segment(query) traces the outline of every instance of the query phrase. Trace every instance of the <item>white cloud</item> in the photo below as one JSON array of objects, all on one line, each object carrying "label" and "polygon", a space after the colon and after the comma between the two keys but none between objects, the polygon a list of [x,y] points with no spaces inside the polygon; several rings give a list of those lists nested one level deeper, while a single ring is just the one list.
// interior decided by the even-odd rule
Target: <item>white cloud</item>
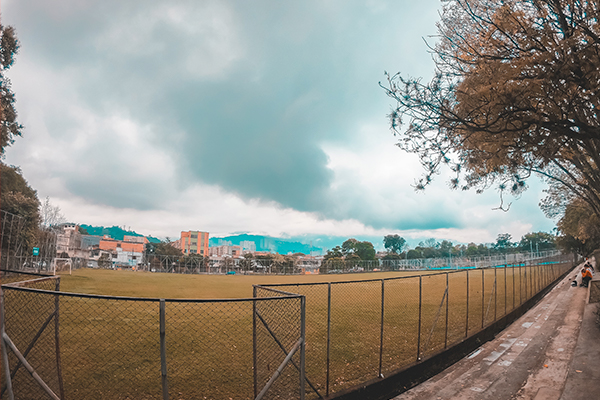
[{"label": "white cloud", "polygon": [[6,161],[20,166],[41,197],[50,196],[74,222],[102,225],[127,225],[141,233],[174,237],[182,230],[201,229],[216,235],[242,231],[274,235],[380,236],[396,232],[409,238],[430,237],[465,242],[493,241],[498,233],[510,232],[515,239],[529,230],[548,230],[552,225],[537,208],[541,186],[538,182],[506,213],[490,210],[499,204],[494,191],[481,196],[448,190],[443,175],[424,193],[415,193],[410,185],[422,173],[416,158],[397,149],[385,121],[388,100],[377,84],[385,69],[394,68],[425,75],[432,65],[420,37],[435,31],[437,1],[396,3],[384,0],[372,0],[368,3],[339,1],[295,3],[261,1],[251,4],[212,0],[208,1],[60,1],[54,6],[43,0],[8,1],[2,17],[6,23],[18,20],[17,31],[23,39],[21,52],[11,72],[21,121],[27,129],[8,151]]}]

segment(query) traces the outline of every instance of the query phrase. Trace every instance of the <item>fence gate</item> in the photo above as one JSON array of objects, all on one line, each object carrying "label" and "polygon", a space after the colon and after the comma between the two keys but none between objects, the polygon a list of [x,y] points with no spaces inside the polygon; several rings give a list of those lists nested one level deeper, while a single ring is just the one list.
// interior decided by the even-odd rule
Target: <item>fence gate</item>
[{"label": "fence gate", "polygon": [[322,397],[305,377],[305,297],[295,294],[254,285],[253,324],[253,348],[254,396],[255,400],[266,399],[297,399],[304,400],[307,386],[320,398]]},{"label": "fence gate", "polygon": [[49,277],[5,285],[0,290],[0,306],[2,357],[2,384],[0,397],[9,399],[20,398],[53,399],[59,400],[64,397],[60,358],[59,327],[59,303],[57,295],[20,290],[20,288],[29,288],[59,291],[59,277]]}]

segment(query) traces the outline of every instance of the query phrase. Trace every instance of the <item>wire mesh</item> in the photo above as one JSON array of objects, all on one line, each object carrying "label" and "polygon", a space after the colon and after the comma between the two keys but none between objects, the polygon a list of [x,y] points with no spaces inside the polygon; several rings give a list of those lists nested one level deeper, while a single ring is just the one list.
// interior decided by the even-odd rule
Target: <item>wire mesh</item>
[{"label": "wire mesh", "polygon": [[381,316],[381,280],[376,281],[362,281],[347,283],[337,282],[331,284],[331,342],[330,387],[331,391],[338,391],[355,385],[368,379],[375,379],[379,373],[380,326]]},{"label": "wire mesh", "polygon": [[467,271],[461,271],[448,274],[448,320],[447,347],[449,347],[461,341],[465,338],[466,330],[467,303],[466,280]]},{"label": "wire mesh", "polygon": [[[326,283],[319,284],[309,284],[277,285],[277,289],[306,297],[306,377],[310,385],[306,388],[307,398],[318,398],[317,392],[322,396],[327,392],[327,356],[328,342],[327,338],[328,324],[328,296],[330,284]],[[269,292],[261,292],[265,295],[272,294]]]},{"label": "wire mesh", "polygon": [[[250,399],[267,387],[281,366],[281,374],[266,392],[264,399],[295,399],[301,396],[301,352],[297,351],[285,367],[283,360],[300,342],[303,323],[306,330],[306,398],[312,399],[346,390],[376,378],[380,372],[385,376],[438,353],[503,317],[566,272],[572,265],[568,259],[555,259],[541,265],[509,265],[505,267],[455,271],[381,280],[266,286],[255,286],[255,299],[213,301],[201,300],[169,300],[165,302],[166,363],[171,399]],[[66,399],[162,399],[159,299],[138,299],[56,293],[57,279],[15,273],[3,275],[3,281],[13,279],[19,283],[4,285],[7,333],[54,392],[59,394],[61,376]],[[17,371],[15,354],[10,354],[10,366],[15,371],[13,385],[18,399],[42,399],[47,397],[21,366]],[[58,332],[54,316],[58,309]],[[303,299],[307,316],[303,320]]]},{"label": "wire mesh", "polygon": [[422,280],[421,312],[420,359],[428,357],[444,349],[445,345],[445,332],[447,311],[446,304],[447,299],[446,280],[446,274],[434,274],[430,275],[423,275]]},{"label": "wire mesh", "polygon": [[384,376],[405,366],[416,361],[417,355],[417,341],[419,317],[419,277],[387,280],[385,284],[385,305],[383,357],[382,363]]},{"label": "wire mesh", "polygon": [[252,368],[253,364],[252,319],[252,302],[166,302],[166,328],[167,366],[169,377],[169,390],[179,398],[189,399],[216,398],[247,399],[253,392],[253,381]]},{"label": "wire mesh", "polygon": [[[57,301],[58,297],[51,293],[40,293],[16,289],[21,288],[38,289],[54,291],[59,287],[59,279],[54,277],[35,280],[29,280],[13,283],[15,289],[3,286],[5,321],[4,330],[19,351],[51,389],[55,393],[60,393],[59,374],[57,359],[57,337],[55,327],[58,308]],[[12,350],[8,354],[14,393],[16,399],[45,399],[50,398],[35,381],[18,359]],[[2,393],[7,388],[4,373],[2,379]]]},{"label": "wire mesh", "polygon": [[[267,384],[301,338],[301,296],[289,297],[289,294],[266,288],[256,287],[256,298],[272,297],[276,296],[281,298],[255,301],[255,319],[256,367],[256,391],[260,392]],[[300,398],[300,352],[298,350],[266,393],[265,399],[289,399]]]}]

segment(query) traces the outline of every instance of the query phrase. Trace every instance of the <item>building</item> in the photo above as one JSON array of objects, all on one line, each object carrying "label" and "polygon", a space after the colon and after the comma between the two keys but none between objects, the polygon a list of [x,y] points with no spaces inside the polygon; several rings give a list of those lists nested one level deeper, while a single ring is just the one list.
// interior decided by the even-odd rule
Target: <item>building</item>
[{"label": "building", "polygon": [[192,254],[198,254],[204,256],[209,256],[209,232],[194,231],[190,231],[184,232],[182,230],[180,240],[179,247],[183,254],[189,255]]},{"label": "building", "polygon": [[[114,239],[107,236],[104,236],[99,243],[97,255],[101,256],[105,252],[110,253],[113,265],[120,265],[135,266],[141,263],[143,258],[144,246],[149,241],[144,237],[135,237],[125,236],[123,241]],[[134,238],[134,241],[124,240]]]},{"label": "building", "polygon": [[252,253],[256,252],[256,243],[253,241],[241,241],[240,244],[244,251],[246,251],[250,253]]},{"label": "building", "polygon": [[57,234],[56,249],[58,259],[59,258],[85,258],[89,257],[89,251],[82,246],[82,236],[79,231],[79,226],[75,224],[66,223],[59,226],[59,230]]},{"label": "building", "polygon": [[224,245],[218,246],[210,247],[210,256],[223,257],[239,257],[243,255],[243,248],[238,245]]}]

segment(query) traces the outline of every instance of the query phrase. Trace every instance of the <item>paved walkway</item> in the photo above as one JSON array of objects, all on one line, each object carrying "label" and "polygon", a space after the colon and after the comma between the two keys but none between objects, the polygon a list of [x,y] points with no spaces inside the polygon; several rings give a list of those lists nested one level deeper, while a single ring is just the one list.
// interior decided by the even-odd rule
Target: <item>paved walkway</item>
[{"label": "paved walkway", "polygon": [[575,272],[571,272],[536,305],[493,340],[485,344],[473,353],[434,377],[397,397],[392,400],[467,399],[479,400],[486,399],[502,400],[506,399],[567,400],[600,398],[600,331],[595,322],[595,311],[597,304],[587,304],[588,288],[570,286]]}]

